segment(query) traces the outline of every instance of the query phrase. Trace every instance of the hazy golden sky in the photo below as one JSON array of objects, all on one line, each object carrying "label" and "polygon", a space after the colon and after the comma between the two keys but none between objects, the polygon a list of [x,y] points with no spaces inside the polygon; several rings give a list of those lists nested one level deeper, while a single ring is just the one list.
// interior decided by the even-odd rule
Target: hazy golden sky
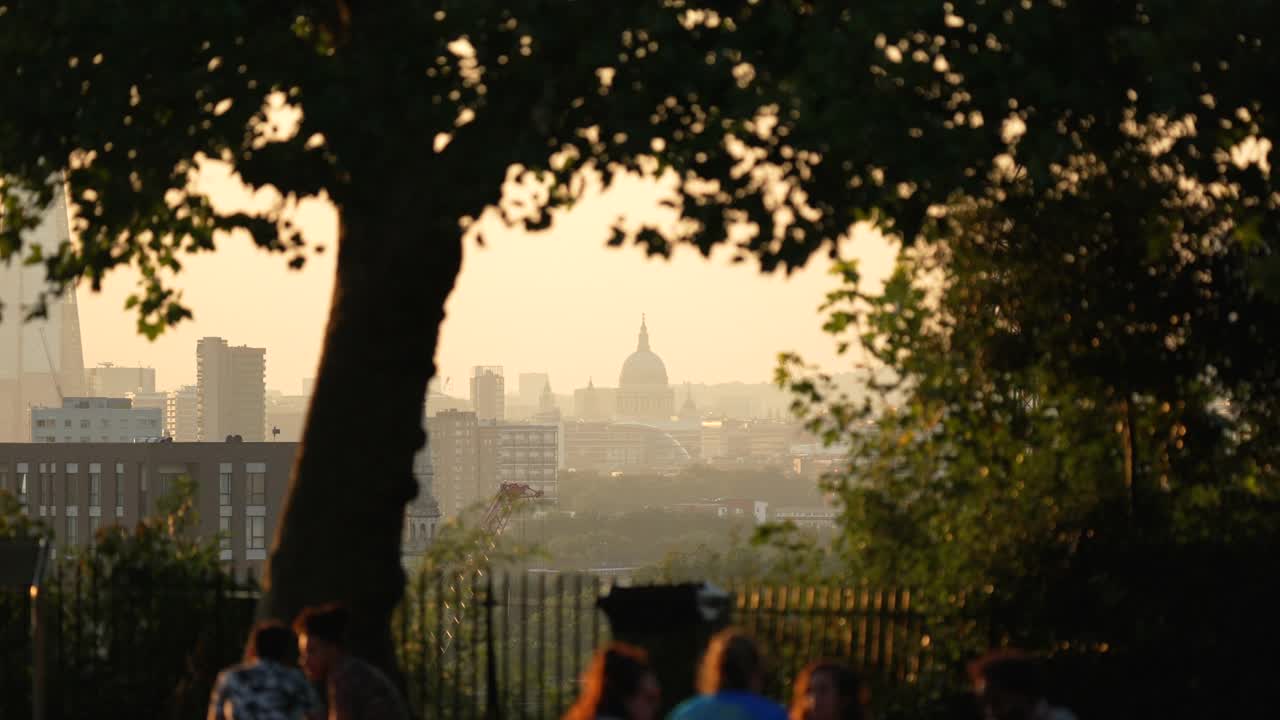
[{"label": "hazy golden sky", "polygon": [[[438,357],[442,377],[452,378],[452,394],[466,395],[466,378],[472,364],[504,365],[512,393],[519,372],[550,372],[553,389],[564,394],[594,378],[597,385],[614,386],[623,360],[634,348],[641,312],[647,315],[653,349],[665,360],[671,382],[769,381],[778,351],[795,350],[833,370],[841,368],[815,310],[834,283],[825,257],[815,258],[805,270],[792,276],[762,276],[752,264],[730,265],[724,256],[707,261],[685,247],[669,261],[647,259],[638,247],[606,248],[607,225],[622,209],[645,213],[658,193],[653,184],[629,180],[606,195],[589,197],[547,232],[536,236],[514,231],[491,233],[485,246],[467,245],[462,276],[450,301]],[[151,342],[135,333],[135,317],[122,308],[137,276],[130,269],[109,276],[100,294],[80,288],[81,324],[86,366],[107,362],[155,366],[159,388],[170,389],[195,381],[195,348],[198,337],[215,334],[233,343],[267,348],[267,387],[293,395],[301,390],[302,378],[314,376],[332,286],[333,252],[314,257],[300,273],[287,269],[284,258],[256,250],[246,237],[226,237],[217,252],[187,259],[179,284],[196,317]],[[880,238],[860,232],[847,250],[862,258],[864,275],[881,276],[892,263],[892,251]],[[335,216],[331,208],[318,202],[305,205],[297,214],[309,238],[334,248]],[[213,179],[219,197],[237,197],[235,187],[223,177]],[[427,332],[430,328],[405,328],[404,332]]]}]

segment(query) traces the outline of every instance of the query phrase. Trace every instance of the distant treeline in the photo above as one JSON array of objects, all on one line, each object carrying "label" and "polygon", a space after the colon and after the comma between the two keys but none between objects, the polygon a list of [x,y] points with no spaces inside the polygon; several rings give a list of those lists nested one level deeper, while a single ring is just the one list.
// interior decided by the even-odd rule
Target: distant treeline
[{"label": "distant treeline", "polygon": [[814,483],[808,480],[785,476],[781,470],[718,470],[705,467],[693,467],[673,477],[625,474],[617,477],[594,473],[563,473],[559,479],[559,508],[565,511],[610,514],[665,507],[677,504],[702,502],[720,498],[760,500],[768,502],[772,506],[814,506],[822,503],[822,495]]}]

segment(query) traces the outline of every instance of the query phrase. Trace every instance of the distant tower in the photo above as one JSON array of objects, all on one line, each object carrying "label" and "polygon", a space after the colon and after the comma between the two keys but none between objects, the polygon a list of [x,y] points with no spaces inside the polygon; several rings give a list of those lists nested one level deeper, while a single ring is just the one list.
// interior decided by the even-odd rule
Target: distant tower
[{"label": "distant tower", "polygon": [[220,442],[230,435],[240,435],[245,441],[260,442],[265,441],[266,425],[265,379],[265,349],[242,346],[229,346],[224,339],[217,337],[204,337],[197,342],[197,399],[198,438],[206,442]]},{"label": "distant tower", "polygon": [[[60,407],[60,397],[84,395],[85,378],[78,309],[74,286],[60,296],[48,299],[46,317],[24,324],[23,317],[47,286],[44,265],[26,265],[17,259],[7,265],[0,265],[0,415],[0,441],[26,442],[30,437],[30,407]],[[53,255],[62,243],[71,241],[69,214],[64,188],[60,185],[55,188],[54,198],[38,226],[23,236],[24,248],[38,247],[47,255]]]},{"label": "distant tower", "polygon": [[502,366],[474,366],[470,383],[470,392],[473,408],[478,420],[487,421],[502,421],[505,417],[505,390]]},{"label": "distant tower", "polygon": [[177,442],[195,442],[198,438],[198,387],[194,385],[186,385],[168,393],[166,405],[166,434]]},{"label": "distant tower", "polygon": [[535,421],[544,423],[551,422],[549,423],[559,422],[561,415],[560,408],[548,380],[544,386],[539,398],[538,411],[535,416]]},{"label": "distant tower", "polygon": [[592,421],[604,419],[604,413],[602,412],[600,394],[594,385],[593,379],[589,379],[588,387],[574,390],[573,415],[579,419]]},{"label": "distant tower", "polygon": [[[431,454],[431,437],[426,445],[415,454],[413,465],[413,473],[418,485],[418,496],[405,508],[405,518],[403,543],[406,551],[412,554],[420,553],[434,538],[436,527],[441,513],[434,494],[435,490],[434,475]],[[431,421],[426,420],[428,427]]]}]

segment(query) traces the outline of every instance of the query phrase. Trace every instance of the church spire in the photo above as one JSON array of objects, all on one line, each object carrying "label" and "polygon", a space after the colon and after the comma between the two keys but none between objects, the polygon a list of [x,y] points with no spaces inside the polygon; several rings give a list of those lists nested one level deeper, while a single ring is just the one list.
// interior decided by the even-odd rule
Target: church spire
[{"label": "church spire", "polygon": [[540,394],[539,403],[539,410],[544,411],[551,410],[557,407],[555,397],[551,389],[549,378]]},{"label": "church spire", "polygon": [[650,351],[649,339],[645,317],[645,316],[642,312],[642,323],[640,329],[637,348],[637,352],[646,352]]}]

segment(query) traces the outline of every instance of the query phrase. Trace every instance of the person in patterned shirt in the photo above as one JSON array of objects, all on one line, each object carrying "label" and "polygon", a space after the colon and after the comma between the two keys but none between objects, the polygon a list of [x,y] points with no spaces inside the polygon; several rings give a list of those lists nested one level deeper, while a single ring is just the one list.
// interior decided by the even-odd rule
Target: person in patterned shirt
[{"label": "person in patterned shirt", "polygon": [[310,720],[409,720],[409,714],[400,692],[383,672],[369,663],[348,653],[346,643],[349,611],[341,605],[332,604],[305,609],[295,621],[294,627],[298,635],[302,666],[308,677],[325,691],[327,712],[310,715]]},{"label": "person in patterned shirt", "polygon": [[245,661],[220,673],[214,686],[206,720],[300,720],[322,707],[315,691],[294,663],[297,653],[297,639],[293,631],[279,621],[263,621],[254,626],[246,651]]}]

